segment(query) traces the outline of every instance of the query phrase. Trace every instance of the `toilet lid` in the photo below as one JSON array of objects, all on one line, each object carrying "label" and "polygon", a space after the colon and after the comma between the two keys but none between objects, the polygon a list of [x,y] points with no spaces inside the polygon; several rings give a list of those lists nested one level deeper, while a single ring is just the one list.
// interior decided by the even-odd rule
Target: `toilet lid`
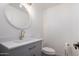
[{"label": "toilet lid", "polygon": [[43,49],[42,47],[42,52],[46,54],[51,55],[55,54],[55,50],[53,48],[45,47]]}]

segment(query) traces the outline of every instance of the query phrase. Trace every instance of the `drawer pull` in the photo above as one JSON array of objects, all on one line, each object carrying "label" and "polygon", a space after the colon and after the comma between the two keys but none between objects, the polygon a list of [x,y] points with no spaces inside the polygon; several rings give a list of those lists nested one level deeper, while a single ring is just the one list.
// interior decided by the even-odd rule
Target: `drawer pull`
[{"label": "drawer pull", "polygon": [[34,53],[33,56],[36,56]]},{"label": "drawer pull", "polygon": [[34,47],[30,47],[29,50],[31,50],[35,48],[37,46],[32,46]]}]

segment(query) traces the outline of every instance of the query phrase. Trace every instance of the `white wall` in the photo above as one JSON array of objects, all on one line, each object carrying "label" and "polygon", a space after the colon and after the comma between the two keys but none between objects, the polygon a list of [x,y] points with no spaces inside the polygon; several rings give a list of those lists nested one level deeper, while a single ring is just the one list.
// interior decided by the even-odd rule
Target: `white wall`
[{"label": "white wall", "polygon": [[[4,9],[6,6],[6,4],[5,3],[1,3],[0,6],[0,42],[12,40],[15,40],[19,38],[19,35],[20,31],[16,29],[9,25],[6,21],[6,19],[4,15]],[[42,19],[42,12],[39,10],[35,8],[37,7],[34,6],[30,6],[33,7],[34,10],[32,11],[33,13],[31,19],[32,19],[32,23],[31,28],[30,27],[27,31],[26,29],[26,36],[29,37],[29,36],[36,37],[38,38],[42,36],[41,34],[42,32],[41,33],[42,29],[41,25],[42,26],[41,24],[42,22],[41,23]],[[34,14],[34,15],[33,16],[33,14]]]},{"label": "white wall", "polygon": [[44,25],[43,23],[44,29],[43,27],[44,35],[44,46],[48,46],[54,48],[56,51],[58,55],[64,55],[65,54],[64,51],[64,45],[66,42],[72,44],[70,43],[77,42],[79,41],[79,4],[60,4],[60,5],[53,7],[47,9],[44,13]]}]

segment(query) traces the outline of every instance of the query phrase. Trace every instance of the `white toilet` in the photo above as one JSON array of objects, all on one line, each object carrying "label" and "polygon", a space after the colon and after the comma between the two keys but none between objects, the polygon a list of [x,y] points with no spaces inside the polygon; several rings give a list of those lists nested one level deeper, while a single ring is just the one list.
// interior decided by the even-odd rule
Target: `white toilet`
[{"label": "white toilet", "polygon": [[48,47],[43,47],[42,50],[42,55],[45,56],[55,56],[56,55],[56,51],[52,48]]}]

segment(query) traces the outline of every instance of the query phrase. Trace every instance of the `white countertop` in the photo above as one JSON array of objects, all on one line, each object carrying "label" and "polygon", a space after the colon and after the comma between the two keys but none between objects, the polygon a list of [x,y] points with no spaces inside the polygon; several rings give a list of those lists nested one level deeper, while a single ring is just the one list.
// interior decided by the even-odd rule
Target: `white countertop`
[{"label": "white countertop", "polygon": [[31,38],[26,38],[28,39],[18,40],[20,39],[17,40],[4,42],[0,43],[2,45],[9,49],[13,49],[17,47],[29,44],[35,42],[42,40],[43,39]]}]

